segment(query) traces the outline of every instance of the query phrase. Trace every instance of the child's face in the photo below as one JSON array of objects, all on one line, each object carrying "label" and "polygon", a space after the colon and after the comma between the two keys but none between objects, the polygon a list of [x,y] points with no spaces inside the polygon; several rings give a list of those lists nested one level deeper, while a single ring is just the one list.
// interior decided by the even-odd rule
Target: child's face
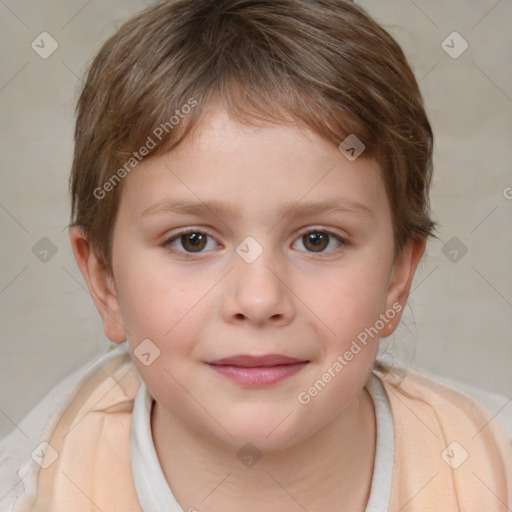
[{"label": "child's face", "polygon": [[[194,429],[239,447],[249,440],[261,449],[289,446],[319,430],[354,401],[361,391],[377,353],[379,337],[366,334],[366,345],[360,341],[366,328],[382,327],[378,316],[396,307],[381,335],[388,336],[398,322],[418,260],[423,250],[404,252],[408,255],[393,265],[393,235],[390,209],[376,163],[361,157],[352,163],[333,145],[313,134],[286,127],[247,127],[230,120],[222,110],[216,110],[198,133],[172,152],[140,163],[126,179],[113,234],[114,293],[106,303],[113,316],[103,315],[107,334],[120,341],[126,335],[132,352],[146,339],[145,365],[133,355],[137,368],[158,405]],[[257,384],[231,380],[207,362],[243,354],[254,355],[279,354],[307,362],[294,374],[275,383]],[[184,214],[154,208],[158,203],[171,202],[197,202],[197,211]],[[333,201],[347,209],[328,208],[322,212],[301,210],[312,202],[322,207]],[[183,227],[204,235],[180,238],[166,244]],[[287,202],[297,202],[298,211],[288,217],[279,211]],[[209,201],[216,201],[231,211],[200,210]],[[321,392],[308,391],[330,368],[331,378],[325,377]],[[262,374],[262,370],[247,370],[249,377]],[[356,201],[364,208],[348,210]],[[129,334],[119,333],[121,323]],[[153,344],[161,351],[157,359]],[[353,357],[343,355],[352,348]],[[341,244],[334,236],[347,240]]]}]

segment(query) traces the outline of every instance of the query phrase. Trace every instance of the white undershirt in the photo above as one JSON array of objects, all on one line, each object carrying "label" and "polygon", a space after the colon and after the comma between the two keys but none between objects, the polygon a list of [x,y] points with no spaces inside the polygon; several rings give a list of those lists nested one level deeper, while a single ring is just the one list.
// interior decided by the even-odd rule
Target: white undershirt
[{"label": "white undershirt", "polygon": [[[154,400],[142,381],[134,402],[130,435],[130,444],[131,466],[136,492],[143,512],[157,511],[162,512],[184,512],[174,497],[163,474],[155,449],[152,438],[150,421],[152,408]],[[372,372],[365,386],[372,398],[375,408],[377,433],[375,459],[369,500],[364,512],[387,512],[389,506],[394,458],[394,427],[388,397],[379,377]]]}]

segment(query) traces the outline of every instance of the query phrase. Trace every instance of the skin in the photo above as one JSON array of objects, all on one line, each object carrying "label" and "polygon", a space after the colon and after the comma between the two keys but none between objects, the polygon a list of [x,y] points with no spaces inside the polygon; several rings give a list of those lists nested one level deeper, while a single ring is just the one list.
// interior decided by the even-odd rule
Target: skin
[{"label": "skin", "polygon": [[[71,228],[70,235],[73,252],[103,321],[105,334],[112,342],[128,341],[131,352],[146,338],[160,349],[160,355],[148,367],[132,356],[137,369],[156,402],[152,414],[152,433],[163,472],[183,510],[218,511],[289,511],[364,510],[369,495],[375,451],[375,413],[370,396],[363,387],[374,362],[380,337],[390,336],[402,316],[398,313],[306,406],[298,402],[298,393],[308,390],[359,335],[395,304],[404,309],[414,274],[425,248],[425,240],[408,242],[399,261],[393,261],[393,235],[390,208],[376,162],[363,156],[351,162],[331,143],[303,128],[274,125],[249,127],[230,119],[224,110],[217,106],[193,134],[171,152],[141,162],[125,180],[113,235],[113,276],[101,267],[79,228]],[[240,354],[262,355],[271,352],[310,361],[299,373],[268,388],[251,388],[236,384],[214,371],[205,361]],[[143,210],[169,197],[198,201],[219,200],[233,205],[239,216],[207,210],[199,215],[168,212],[142,217]],[[277,211],[286,201],[323,202],[331,198],[364,203],[372,212],[368,214],[342,211],[285,217]],[[167,247],[164,243],[182,227],[210,235],[198,253],[179,236]],[[264,252],[249,264],[235,250],[248,235],[255,239]],[[252,468],[242,464],[236,454],[249,441],[262,457]],[[331,235],[319,251],[301,235],[327,231],[346,240],[344,245]]]}]

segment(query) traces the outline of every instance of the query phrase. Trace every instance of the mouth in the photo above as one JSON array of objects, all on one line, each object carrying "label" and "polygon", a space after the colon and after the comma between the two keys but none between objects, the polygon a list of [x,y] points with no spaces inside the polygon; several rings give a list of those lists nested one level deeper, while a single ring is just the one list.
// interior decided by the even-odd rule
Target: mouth
[{"label": "mouth", "polygon": [[296,374],[307,365],[310,361],[297,359],[282,355],[276,354],[271,354],[263,356],[240,355],[206,362],[214,371],[238,384],[250,387],[260,387],[269,386],[277,383]]}]

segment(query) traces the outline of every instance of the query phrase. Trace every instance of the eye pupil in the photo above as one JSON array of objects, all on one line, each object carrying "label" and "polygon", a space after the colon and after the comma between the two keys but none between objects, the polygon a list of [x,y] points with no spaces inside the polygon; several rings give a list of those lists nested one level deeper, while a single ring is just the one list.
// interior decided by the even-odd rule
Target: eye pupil
[{"label": "eye pupil", "polygon": [[191,249],[196,252],[198,248],[199,250],[203,249],[205,244],[206,238],[203,234],[197,233],[188,233],[181,236],[181,240],[184,248],[188,250]]},{"label": "eye pupil", "polygon": [[326,233],[318,232],[313,232],[307,234],[303,236],[304,245],[308,248],[308,244],[311,243],[313,247],[313,252],[320,252],[325,249],[328,244],[328,236]]}]

